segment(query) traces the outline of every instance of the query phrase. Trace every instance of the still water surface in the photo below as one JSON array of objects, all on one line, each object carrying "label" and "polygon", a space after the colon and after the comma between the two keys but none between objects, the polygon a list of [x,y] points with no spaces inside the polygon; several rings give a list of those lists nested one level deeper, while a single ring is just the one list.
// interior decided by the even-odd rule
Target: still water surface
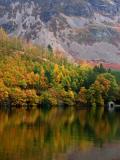
[{"label": "still water surface", "polygon": [[0,160],[120,160],[120,113],[104,113],[102,108],[98,111],[76,110],[72,108],[62,109],[53,108],[47,111],[33,109],[30,111],[26,111],[23,109],[14,110],[10,113],[0,111]]}]

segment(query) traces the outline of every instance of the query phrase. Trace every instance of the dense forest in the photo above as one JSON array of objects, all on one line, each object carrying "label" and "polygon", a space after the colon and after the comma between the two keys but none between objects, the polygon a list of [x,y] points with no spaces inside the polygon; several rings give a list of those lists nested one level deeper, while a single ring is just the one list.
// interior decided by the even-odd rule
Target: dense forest
[{"label": "dense forest", "polygon": [[104,106],[108,101],[113,100],[115,101],[120,99],[120,71],[110,70],[112,69],[106,69],[101,65],[93,67],[86,64],[82,65],[77,64],[69,62],[59,51],[54,52],[50,45],[46,48],[39,47],[30,43],[15,37],[9,37],[2,28],[0,31],[0,103],[1,107],[8,106],[17,106],[15,107],[24,106],[39,106],[81,106],[85,105],[92,106]]}]

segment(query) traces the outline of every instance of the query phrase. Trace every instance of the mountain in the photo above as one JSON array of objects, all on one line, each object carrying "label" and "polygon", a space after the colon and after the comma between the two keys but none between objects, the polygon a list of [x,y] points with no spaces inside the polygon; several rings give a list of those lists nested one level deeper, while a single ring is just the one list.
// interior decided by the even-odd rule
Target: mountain
[{"label": "mountain", "polygon": [[0,0],[0,26],[4,28],[8,32],[10,36],[16,35],[16,36],[25,38],[27,40],[40,45],[46,46],[51,45],[55,49],[59,50],[63,52],[70,58],[74,58],[77,60],[82,59],[102,61],[106,62],[115,63],[120,63],[120,0],[33,0]]}]

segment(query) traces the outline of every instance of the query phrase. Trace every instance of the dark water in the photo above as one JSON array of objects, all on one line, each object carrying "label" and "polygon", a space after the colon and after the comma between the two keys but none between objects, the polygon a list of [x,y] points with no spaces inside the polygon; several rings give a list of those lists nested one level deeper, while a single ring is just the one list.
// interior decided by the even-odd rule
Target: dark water
[{"label": "dark water", "polygon": [[104,113],[102,108],[98,111],[93,110],[91,111],[83,110],[79,111],[72,108],[66,109],[61,109],[53,108],[48,111],[44,111],[33,109],[30,111],[26,111],[23,109],[15,110],[10,113],[0,111],[0,160],[120,160],[120,113]]}]

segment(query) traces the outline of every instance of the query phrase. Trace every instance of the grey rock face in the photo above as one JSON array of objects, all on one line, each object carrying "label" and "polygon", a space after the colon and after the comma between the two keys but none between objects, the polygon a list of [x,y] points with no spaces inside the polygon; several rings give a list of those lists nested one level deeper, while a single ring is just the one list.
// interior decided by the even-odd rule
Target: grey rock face
[{"label": "grey rock face", "polygon": [[10,35],[16,35],[24,38],[40,45],[48,46],[50,44],[54,49],[58,49],[64,52],[67,56],[71,56],[75,58],[93,60],[97,59],[98,60],[104,60],[109,62],[120,63],[120,0],[59,0],[0,0],[0,26],[4,28]]}]

